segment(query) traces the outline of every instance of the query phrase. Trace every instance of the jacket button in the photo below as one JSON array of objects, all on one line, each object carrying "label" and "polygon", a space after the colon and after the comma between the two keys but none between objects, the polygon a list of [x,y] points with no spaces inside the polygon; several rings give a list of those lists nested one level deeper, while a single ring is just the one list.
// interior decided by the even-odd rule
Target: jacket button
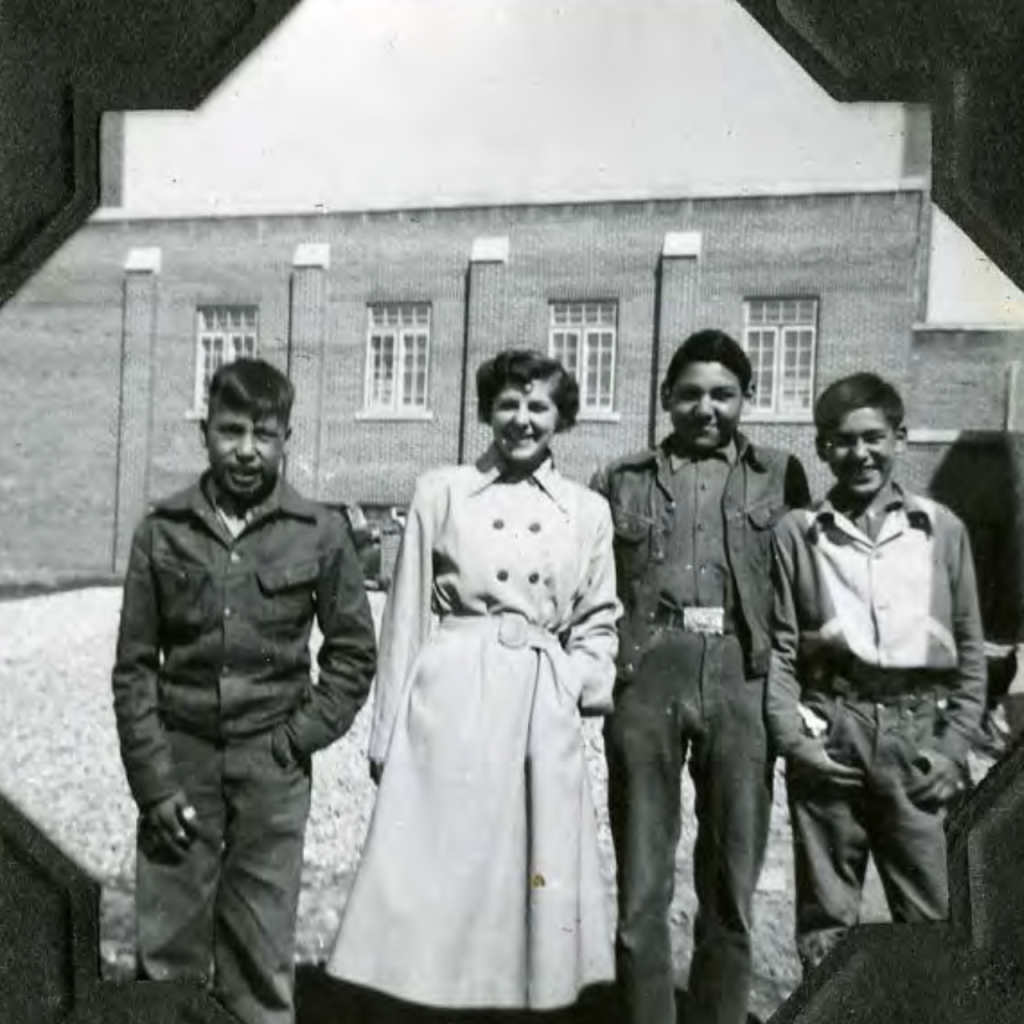
[{"label": "jacket button", "polygon": [[539,580],[539,573],[534,572],[529,575],[528,579],[530,583],[537,583]]},{"label": "jacket button", "polygon": [[504,528],[505,522],[501,519],[496,519],[493,523],[493,528],[497,530]]},{"label": "jacket button", "polygon": [[241,560],[241,555],[236,551],[232,551],[230,555],[230,561],[235,564]]},{"label": "jacket button", "polygon": [[529,524],[529,531],[535,533],[540,532],[541,528],[541,524],[536,522]]},{"label": "jacket button", "polygon": [[497,572],[497,579],[500,581],[506,581],[509,575],[506,570],[502,569]]}]

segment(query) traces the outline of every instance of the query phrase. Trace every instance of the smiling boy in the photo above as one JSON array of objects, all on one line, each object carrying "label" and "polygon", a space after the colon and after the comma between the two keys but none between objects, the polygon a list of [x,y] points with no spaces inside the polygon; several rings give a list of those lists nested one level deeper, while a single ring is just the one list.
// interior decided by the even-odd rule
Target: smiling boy
[{"label": "smiling boy", "polygon": [[[292,1024],[293,1013],[293,950],[305,828],[310,803],[311,755],[345,733],[367,696],[375,665],[375,636],[359,561],[340,515],[297,494],[281,477],[294,391],[281,372],[260,360],[240,360],[220,367],[210,384],[209,411],[199,430],[209,468],[191,487],[156,504],[135,531],[126,577],[113,682],[114,707],[128,784],[139,808],[136,887],[137,963],[141,979],[211,981],[215,995],[246,1024]],[[309,642],[314,617],[322,630],[318,685],[311,685]]]},{"label": "smiling boy", "polygon": [[904,407],[896,388],[872,373],[858,373],[836,381],[821,394],[814,409],[818,451],[836,481],[826,498],[807,510],[793,512],[778,525],[774,545],[775,610],[767,708],[771,737],[787,761],[787,783],[795,845],[797,947],[805,969],[815,966],[858,918],[868,855],[874,856],[894,921],[941,920],[948,910],[944,806],[966,784],[966,753],[980,726],[986,685],[983,637],[970,547],[964,526],[946,507],[904,490],[894,479],[895,466],[905,447]]},{"label": "smiling boy", "polygon": [[752,444],[738,429],[744,403],[751,393],[752,369],[743,347],[722,331],[704,330],[689,337],[672,356],[661,389],[662,408],[671,416],[673,431],[658,447],[618,460],[596,476],[593,486],[609,500],[612,514],[619,595],[623,604],[615,708],[605,727],[611,827],[616,852],[618,887],[617,974],[630,1024],[676,1024],[674,973],[669,917],[680,828],[680,781],[686,762],[695,785],[698,832],[693,862],[698,906],[686,1017],[689,1024],[745,1024],[750,987],[752,899],[765,854],[772,797],[772,769],[763,714],[764,686],[769,656],[771,528],[788,509],[805,504],[809,497],[804,469],[793,455]]}]

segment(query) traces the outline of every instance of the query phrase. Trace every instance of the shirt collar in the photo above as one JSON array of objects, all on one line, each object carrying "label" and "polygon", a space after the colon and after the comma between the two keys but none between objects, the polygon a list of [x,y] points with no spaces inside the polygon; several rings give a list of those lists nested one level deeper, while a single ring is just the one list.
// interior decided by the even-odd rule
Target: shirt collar
[{"label": "shirt collar", "polygon": [[[190,513],[205,521],[216,515],[213,503],[213,484],[211,474],[207,471],[189,487],[154,504],[154,511],[173,514]],[[285,480],[279,479],[273,490],[264,501],[252,508],[246,518],[250,522],[278,512],[293,517],[315,521],[316,515],[313,503],[299,495]]]},{"label": "shirt collar", "polygon": [[697,462],[714,460],[722,462],[733,467],[739,459],[739,447],[735,439],[731,439],[728,444],[721,448],[697,457],[691,454],[679,454],[671,450],[668,441],[663,444],[661,452],[664,466],[669,472],[676,472],[683,466]]},{"label": "shirt collar", "polygon": [[[766,465],[761,459],[756,445],[742,432],[737,432],[730,444],[730,452],[729,465],[734,466],[742,463],[759,472],[765,471]],[[673,471],[669,461],[668,444],[670,439],[666,436],[656,448],[649,450],[649,457],[655,462],[658,472],[664,475]]]},{"label": "shirt collar", "polygon": [[[524,479],[535,484],[551,498],[563,511],[567,510],[566,494],[567,483],[555,467],[553,457],[549,454],[547,458],[530,474]],[[476,495],[493,485],[502,481],[502,465],[496,449],[493,445],[474,463],[475,477],[470,488],[470,495]]]},{"label": "shirt collar", "polygon": [[[932,512],[894,480],[891,485],[891,497],[884,507],[886,512],[904,510],[909,526],[931,533],[934,526]],[[831,525],[841,515],[848,519],[846,515],[836,508],[832,500],[832,491],[821,501],[815,515],[815,520],[823,526]]]}]

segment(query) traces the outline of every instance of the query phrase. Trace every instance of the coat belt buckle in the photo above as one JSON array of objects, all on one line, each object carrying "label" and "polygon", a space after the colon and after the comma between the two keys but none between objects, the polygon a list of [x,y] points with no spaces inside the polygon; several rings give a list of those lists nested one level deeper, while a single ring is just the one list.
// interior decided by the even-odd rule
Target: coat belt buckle
[{"label": "coat belt buckle", "polygon": [[500,619],[498,631],[499,642],[504,646],[511,648],[521,648],[527,646],[528,640],[528,622],[524,616],[513,614],[503,614]]},{"label": "coat belt buckle", "polygon": [[714,635],[722,635],[724,631],[724,619],[725,613],[723,607],[684,607],[683,612],[683,629],[690,632]]}]

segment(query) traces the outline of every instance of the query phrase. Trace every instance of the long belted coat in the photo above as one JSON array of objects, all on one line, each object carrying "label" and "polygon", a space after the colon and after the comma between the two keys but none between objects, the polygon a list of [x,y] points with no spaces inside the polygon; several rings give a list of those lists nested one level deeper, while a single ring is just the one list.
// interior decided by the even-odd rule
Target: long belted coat
[{"label": "long belted coat", "polygon": [[475,465],[431,470],[417,481],[382,627],[370,757],[385,766],[364,851],[328,969],[337,976],[411,1002],[456,1008],[549,1008],[572,1003],[581,988],[614,976],[612,934],[580,727],[580,712],[610,711],[618,618],[610,516],[603,498],[561,477],[548,461],[525,481],[503,481],[491,452]]}]

